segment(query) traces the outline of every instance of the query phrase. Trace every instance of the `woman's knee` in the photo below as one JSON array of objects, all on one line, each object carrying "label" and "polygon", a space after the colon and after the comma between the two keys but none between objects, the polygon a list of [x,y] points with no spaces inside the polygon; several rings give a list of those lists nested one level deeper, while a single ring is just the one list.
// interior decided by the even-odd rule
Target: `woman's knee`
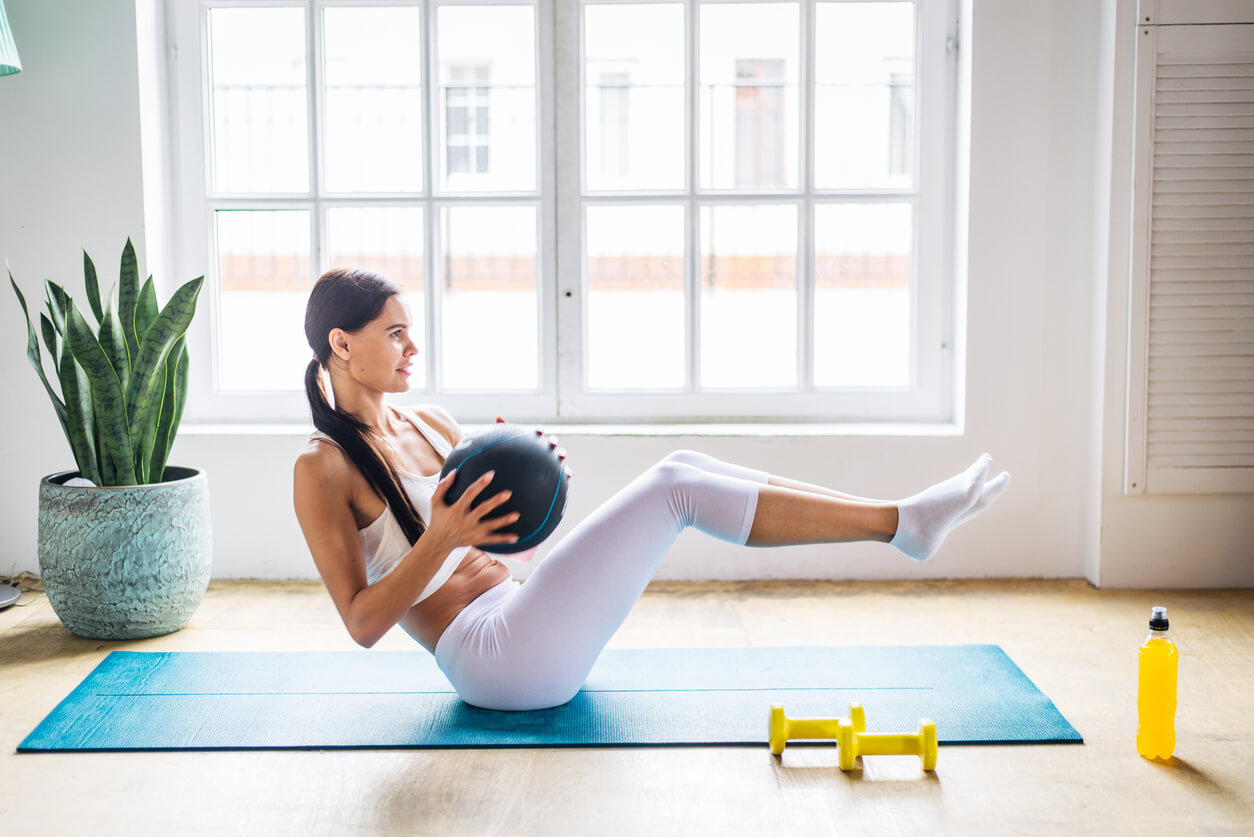
[{"label": "woman's knee", "polygon": [[672,458],[675,454],[671,454],[655,464],[648,470],[647,475],[667,486],[675,486],[697,477],[704,472],[697,466],[678,458]]},{"label": "woman's knee", "polygon": [[707,455],[693,450],[681,449],[670,452],[662,459],[659,464],[666,463],[677,463],[700,468],[712,458]]}]

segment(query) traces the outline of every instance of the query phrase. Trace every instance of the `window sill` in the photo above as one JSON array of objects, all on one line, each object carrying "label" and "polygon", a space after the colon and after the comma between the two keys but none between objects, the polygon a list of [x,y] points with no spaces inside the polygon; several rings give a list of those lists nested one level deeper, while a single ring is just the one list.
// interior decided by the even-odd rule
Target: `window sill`
[{"label": "window sill", "polygon": [[[962,428],[956,424],[887,423],[883,424],[863,423],[703,423],[669,424],[646,423],[590,424],[552,422],[539,424],[551,435],[561,436],[648,437],[672,436],[719,437],[954,437],[962,436]],[[183,423],[180,428],[180,434],[191,436],[263,436],[306,437],[313,430],[310,424],[263,424],[259,423],[213,424]],[[470,433],[485,429],[490,425],[479,423],[463,423],[463,429]]]}]

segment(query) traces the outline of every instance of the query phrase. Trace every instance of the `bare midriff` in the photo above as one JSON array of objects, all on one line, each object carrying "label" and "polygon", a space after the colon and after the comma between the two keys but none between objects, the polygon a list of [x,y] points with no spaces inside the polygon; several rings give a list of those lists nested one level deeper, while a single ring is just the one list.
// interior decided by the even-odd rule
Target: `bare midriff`
[{"label": "bare midriff", "polygon": [[481,550],[472,548],[446,582],[426,599],[410,608],[400,621],[402,627],[432,653],[444,631],[462,610],[483,593],[510,577],[508,568]]}]

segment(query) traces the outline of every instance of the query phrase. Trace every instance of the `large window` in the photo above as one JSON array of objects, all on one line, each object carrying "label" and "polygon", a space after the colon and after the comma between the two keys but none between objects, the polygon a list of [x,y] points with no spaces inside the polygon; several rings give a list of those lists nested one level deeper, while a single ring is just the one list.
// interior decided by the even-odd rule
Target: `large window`
[{"label": "large window", "polygon": [[700,0],[430,0],[426,1],[207,0],[172,4],[180,57],[177,93],[181,273],[205,271],[211,281],[193,333],[194,393],[188,413],[203,419],[297,421],[305,417],[303,304],[314,279],[331,266],[365,266],[402,286],[421,353],[408,400],[435,400],[472,422],[501,415],[548,420],[944,420],[952,412],[952,188],[954,61],[945,41],[956,24],[950,0],[704,2]]}]

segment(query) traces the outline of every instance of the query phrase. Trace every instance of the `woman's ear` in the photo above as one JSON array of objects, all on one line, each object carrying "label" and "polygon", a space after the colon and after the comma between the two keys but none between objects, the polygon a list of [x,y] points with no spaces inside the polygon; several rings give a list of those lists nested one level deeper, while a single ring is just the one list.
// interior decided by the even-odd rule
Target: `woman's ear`
[{"label": "woman's ear", "polygon": [[333,354],[341,360],[347,362],[350,354],[348,345],[347,334],[343,329],[337,328],[333,328],[328,335],[328,340]]}]

